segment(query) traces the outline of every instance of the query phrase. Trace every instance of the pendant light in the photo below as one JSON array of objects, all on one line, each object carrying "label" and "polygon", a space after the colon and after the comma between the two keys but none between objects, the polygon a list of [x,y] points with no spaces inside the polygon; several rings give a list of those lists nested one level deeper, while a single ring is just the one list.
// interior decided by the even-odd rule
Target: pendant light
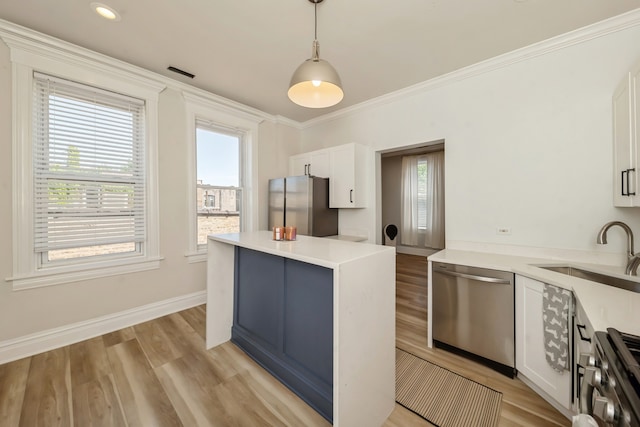
[{"label": "pendant light", "polygon": [[340,102],[344,96],[339,75],[330,63],[319,58],[319,44],[317,38],[317,4],[324,0],[307,0],[314,4],[315,24],[315,31],[311,58],[302,63],[295,71],[291,79],[288,96],[293,102],[304,107],[313,108],[323,108],[332,106]]}]

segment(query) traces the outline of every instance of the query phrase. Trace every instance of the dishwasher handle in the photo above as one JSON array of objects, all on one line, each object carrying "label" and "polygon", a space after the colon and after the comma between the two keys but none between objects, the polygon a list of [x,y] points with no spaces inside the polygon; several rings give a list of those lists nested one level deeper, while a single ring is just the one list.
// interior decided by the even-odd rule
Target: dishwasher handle
[{"label": "dishwasher handle", "polygon": [[440,269],[434,271],[434,273],[438,273],[455,277],[465,278],[468,279],[497,284],[511,284],[511,281],[507,279],[503,279],[491,277],[481,276],[463,273],[444,270],[438,270]]}]

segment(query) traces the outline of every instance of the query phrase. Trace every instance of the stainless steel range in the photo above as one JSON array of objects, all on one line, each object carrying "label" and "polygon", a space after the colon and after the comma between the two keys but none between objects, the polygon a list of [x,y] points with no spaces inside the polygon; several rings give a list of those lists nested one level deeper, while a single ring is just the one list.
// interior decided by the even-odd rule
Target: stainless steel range
[{"label": "stainless steel range", "polygon": [[612,328],[608,328],[606,332],[596,332],[594,339],[594,355],[581,355],[580,364],[585,367],[580,393],[580,411],[593,416],[600,426],[609,426],[640,427],[640,337],[620,332]]}]

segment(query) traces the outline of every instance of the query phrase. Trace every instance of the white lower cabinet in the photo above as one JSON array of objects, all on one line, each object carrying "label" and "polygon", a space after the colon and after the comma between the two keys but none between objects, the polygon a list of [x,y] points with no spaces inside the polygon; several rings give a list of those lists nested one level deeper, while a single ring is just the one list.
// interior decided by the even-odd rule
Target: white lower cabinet
[{"label": "white lower cabinet", "polygon": [[516,316],[516,368],[519,373],[545,393],[563,408],[570,410],[572,405],[572,372],[568,371],[559,372],[555,370],[547,363],[545,355],[543,323],[543,295],[544,283],[516,274],[515,312]]}]

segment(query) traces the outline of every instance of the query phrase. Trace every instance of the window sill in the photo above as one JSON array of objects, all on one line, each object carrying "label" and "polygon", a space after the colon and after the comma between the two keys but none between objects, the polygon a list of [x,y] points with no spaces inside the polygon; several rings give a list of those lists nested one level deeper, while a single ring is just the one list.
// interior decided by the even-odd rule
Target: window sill
[{"label": "window sill", "polygon": [[12,286],[14,291],[30,289],[106,277],[136,272],[151,270],[159,268],[162,257],[155,257],[142,260],[120,260],[97,264],[96,263],[79,266],[42,270],[28,274],[11,277],[4,280],[12,282]]},{"label": "window sill", "polygon": [[186,256],[189,264],[195,263],[206,262],[207,260],[207,251],[208,250],[204,249],[203,250],[195,252],[190,252],[185,254],[185,258]]}]

